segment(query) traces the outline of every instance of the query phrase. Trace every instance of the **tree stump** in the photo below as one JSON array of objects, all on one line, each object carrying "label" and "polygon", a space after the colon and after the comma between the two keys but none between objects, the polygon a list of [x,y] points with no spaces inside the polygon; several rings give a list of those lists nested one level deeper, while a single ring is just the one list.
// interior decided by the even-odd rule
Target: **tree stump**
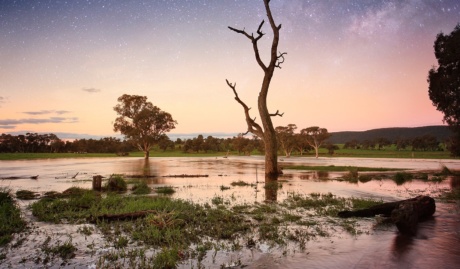
[{"label": "tree stump", "polygon": [[93,190],[98,191],[100,192],[102,189],[102,178],[104,178],[100,175],[95,175],[97,176],[93,176],[92,187]]},{"label": "tree stump", "polygon": [[413,200],[407,201],[403,203],[399,204],[399,206],[391,212],[391,219],[395,224],[400,232],[404,234],[415,235],[416,233],[417,225],[419,221],[422,221],[432,216],[435,212],[435,203],[434,199],[428,196],[418,196]]},{"label": "tree stump", "polygon": [[396,226],[401,234],[415,235],[418,222],[425,220],[432,216],[435,212],[436,208],[434,199],[428,196],[417,196],[417,197],[396,202],[391,202],[378,205],[365,209],[353,211],[342,211],[338,213],[338,216],[342,218],[357,217],[372,217],[376,215],[383,215],[386,217],[390,217],[392,221]]}]

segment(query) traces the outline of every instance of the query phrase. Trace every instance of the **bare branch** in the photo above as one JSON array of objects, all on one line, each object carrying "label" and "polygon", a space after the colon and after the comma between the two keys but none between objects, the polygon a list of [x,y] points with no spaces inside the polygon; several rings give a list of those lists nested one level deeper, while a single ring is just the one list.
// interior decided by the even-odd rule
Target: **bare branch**
[{"label": "bare branch", "polygon": [[244,29],[242,30],[241,30],[228,26],[229,29],[237,33],[245,35],[246,37],[252,40],[255,38],[253,36],[248,34]]},{"label": "bare branch", "polygon": [[276,112],[277,113],[271,114],[268,115],[273,116],[278,116],[282,117],[284,114],[284,112],[280,114],[278,109]]},{"label": "bare branch", "polygon": [[256,41],[260,39],[264,34],[261,30],[262,27],[264,23],[264,21],[263,19],[259,26],[257,30],[258,37],[254,39],[256,40]]},{"label": "bare branch", "polygon": [[254,34],[249,35],[244,29],[242,30],[238,29],[228,26],[229,29],[235,32],[243,35],[250,39],[253,45],[253,48],[255,55],[256,60],[259,65],[264,71],[264,73],[267,69],[266,65],[262,61],[260,56],[257,42],[264,34],[261,30],[262,27],[264,23],[263,19],[257,30],[258,37],[254,37]]},{"label": "bare branch", "polygon": [[264,139],[262,127],[258,124],[255,121],[256,118],[252,119],[249,114],[249,110],[252,109],[248,107],[239,97],[236,90],[236,83],[232,84],[226,78],[227,85],[232,89],[235,96],[235,100],[243,107],[247,124],[248,129],[246,133],[250,132],[258,136],[259,138]]},{"label": "bare branch", "polygon": [[277,57],[276,58],[275,68],[276,67],[281,69],[281,64],[284,63],[285,58],[284,57],[285,54],[286,56],[287,52],[283,52],[282,54],[281,51]]},{"label": "bare branch", "polygon": [[250,132],[248,131],[244,132],[246,133],[241,133],[242,136],[246,135]]}]

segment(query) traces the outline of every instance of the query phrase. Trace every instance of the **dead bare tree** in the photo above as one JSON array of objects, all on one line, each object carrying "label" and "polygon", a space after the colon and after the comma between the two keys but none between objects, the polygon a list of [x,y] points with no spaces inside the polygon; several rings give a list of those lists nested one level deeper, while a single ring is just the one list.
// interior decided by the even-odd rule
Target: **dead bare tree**
[{"label": "dead bare tree", "polygon": [[246,134],[250,132],[256,135],[264,141],[265,149],[265,171],[266,177],[272,178],[276,178],[280,172],[278,168],[277,159],[277,146],[276,133],[272,123],[271,117],[278,116],[283,116],[284,112],[280,114],[278,110],[274,113],[269,113],[267,106],[267,99],[270,83],[274,73],[275,68],[281,68],[281,65],[284,61],[284,57],[287,53],[278,52],[279,34],[282,25],[275,24],[269,5],[270,0],[263,0],[269,23],[273,32],[273,38],[271,48],[271,55],[269,64],[267,65],[263,62],[260,56],[258,46],[258,41],[262,38],[264,34],[261,29],[265,22],[263,19],[257,30],[257,35],[249,34],[244,30],[236,29],[229,26],[230,30],[243,35],[249,39],[252,43],[255,56],[257,62],[264,72],[264,76],[258,98],[258,108],[260,117],[262,122],[262,126],[255,122],[256,118],[251,118],[249,112],[250,109],[239,97],[236,90],[236,83],[233,84],[226,80],[228,86],[232,89],[235,96],[235,100],[243,107],[248,128]]}]

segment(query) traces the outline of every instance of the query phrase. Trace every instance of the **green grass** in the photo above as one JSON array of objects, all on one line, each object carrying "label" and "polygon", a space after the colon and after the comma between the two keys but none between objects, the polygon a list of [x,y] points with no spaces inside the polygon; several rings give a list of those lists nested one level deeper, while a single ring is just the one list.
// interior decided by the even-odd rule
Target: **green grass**
[{"label": "green grass", "polygon": [[[343,145],[339,145],[340,149],[335,151],[333,157],[354,157],[377,158],[410,158],[441,159],[452,159],[448,151],[422,151],[400,150],[396,150],[394,146],[381,150],[373,149],[369,150],[359,149],[342,149]],[[40,159],[73,158],[107,157],[119,157],[114,153],[86,153],[82,154],[74,153],[0,153],[0,160]],[[185,153],[179,149],[163,151],[161,150],[155,149],[150,152],[150,157],[220,157],[225,156],[228,152],[213,152]],[[311,158],[315,157],[313,151],[300,155],[294,153],[290,156]],[[130,152],[128,157],[142,157],[144,156],[143,152],[138,151],[134,152]],[[326,149],[319,149],[319,157],[330,157]],[[235,157],[239,155],[235,150],[229,154]],[[260,152],[254,151],[251,155],[260,155]],[[283,154],[279,153],[278,157],[283,158]]]},{"label": "green grass", "polygon": [[175,193],[176,192],[172,186],[162,186],[164,187],[159,187],[155,188],[156,193],[161,194],[167,195],[171,195]]},{"label": "green grass", "polygon": [[127,191],[127,184],[123,177],[119,176],[120,175],[116,175],[112,177],[108,179],[108,180],[104,186],[103,189],[109,191],[122,192]]},{"label": "green grass", "polygon": [[82,154],[72,153],[0,153],[0,160],[15,160],[42,159],[48,159],[71,158],[78,158],[99,157],[117,157],[116,154],[112,153],[86,153]]},{"label": "green grass", "polygon": [[26,229],[26,222],[22,219],[20,210],[17,205],[14,201],[12,196],[11,191],[5,188],[0,188],[0,246],[3,246],[9,243],[13,238],[13,233],[19,233]]},{"label": "green grass", "polygon": [[[400,150],[396,150],[394,146],[386,148],[381,150],[375,149],[370,150],[360,149],[344,149],[340,145],[340,149],[335,151],[334,157],[355,157],[378,158],[414,158],[418,159],[422,158],[431,159],[452,159],[450,152],[446,151],[422,151]],[[326,150],[322,149],[324,150],[323,156],[328,156]]]},{"label": "green grass", "polygon": [[135,182],[133,186],[131,188],[133,194],[140,195],[148,194],[152,191],[150,187],[148,187],[147,183],[144,181],[138,181],[140,182]]}]

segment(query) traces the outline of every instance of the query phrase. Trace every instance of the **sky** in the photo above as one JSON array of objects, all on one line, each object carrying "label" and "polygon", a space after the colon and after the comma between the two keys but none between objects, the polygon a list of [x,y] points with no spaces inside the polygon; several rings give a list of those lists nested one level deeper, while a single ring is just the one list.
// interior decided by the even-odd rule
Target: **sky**
[{"label": "sky", "polygon": [[[118,0],[71,0],[49,1],[0,0],[0,133],[38,132],[75,136],[114,136],[113,123],[117,115],[113,109],[120,95],[129,94],[146,96],[150,102],[171,114],[178,124],[171,134],[206,133],[239,133],[247,130],[242,107],[237,103],[225,80],[235,83],[240,98],[252,109],[251,116],[259,119],[256,102],[264,74],[256,62],[250,41],[242,35],[229,30],[228,25],[253,34],[266,15],[262,0],[154,0],[150,1]],[[429,69],[436,64],[433,46],[437,33],[450,33],[460,21],[460,2],[456,0],[397,0],[393,1],[353,0],[271,0],[270,5],[276,23],[281,25],[279,51],[287,53],[281,69],[276,69],[269,91],[268,104],[270,111],[284,113],[282,117],[272,117],[274,127],[296,124],[299,130],[311,126],[319,126],[330,131],[359,131],[389,127],[413,127],[442,124],[442,113],[438,112],[429,99],[427,77]],[[262,60],[268,62],[272,33],[267,22],[261,30],[267,34],[258,42]]]}]

